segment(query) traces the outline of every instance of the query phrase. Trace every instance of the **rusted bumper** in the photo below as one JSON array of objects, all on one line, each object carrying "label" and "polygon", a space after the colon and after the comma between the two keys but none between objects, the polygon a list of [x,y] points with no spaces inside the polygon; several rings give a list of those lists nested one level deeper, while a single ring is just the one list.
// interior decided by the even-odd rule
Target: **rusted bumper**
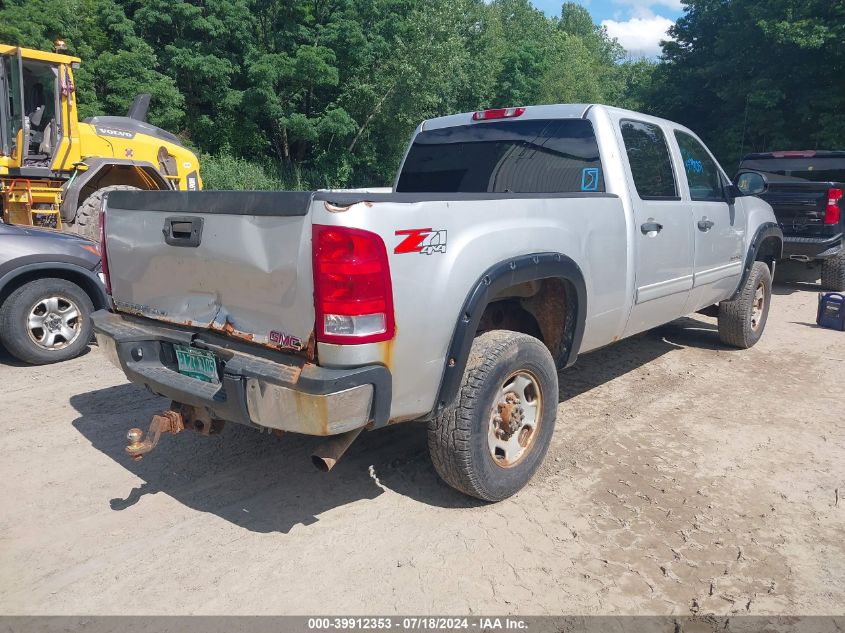
[{"label": "rusted bumper", "polygon": [[[145,385],[153,392],[185,405],[204,408],[212,418],[249,425],[319,436],[336,435],[373,423],[374,428],[385,425],[389,417],[391,394],[391,374],[385,366],[375,365],[345,369],[322,368],[295,356],[258,350],[215,333],[157,323],[151,320],[98,311],[92,317],[98,344],[110,360],[125,372],[130,381]],[[216,357],[220,384],[212,384],[179,373],[173,344],[198,347],[212,352]]]}]

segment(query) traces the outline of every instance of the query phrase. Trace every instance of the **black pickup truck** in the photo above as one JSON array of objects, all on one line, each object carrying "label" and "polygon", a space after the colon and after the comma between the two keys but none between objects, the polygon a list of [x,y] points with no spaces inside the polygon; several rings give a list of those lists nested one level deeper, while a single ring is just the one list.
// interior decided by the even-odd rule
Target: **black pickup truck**
[{"label": "black pickup truck", "polygon": [[822,286],[827,290],[845,291],[845,219],[843,193],[845,189],[845,151],[807,150],[758,153],[745,156],[740,163],[740,171],[756,171],[768,178],[768,190],[759,196],[772,206],[784,235],[783,257],[820,266]]}]

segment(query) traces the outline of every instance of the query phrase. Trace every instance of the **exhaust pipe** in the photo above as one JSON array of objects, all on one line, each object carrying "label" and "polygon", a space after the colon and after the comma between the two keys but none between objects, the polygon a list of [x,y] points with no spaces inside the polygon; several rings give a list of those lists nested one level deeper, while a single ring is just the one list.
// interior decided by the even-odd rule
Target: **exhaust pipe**
[{"label": "exhaust pipe", "polygon": [[792,255],[788,258],[791,260],[802,262],[806,263],[807,262],[811,261],[811,258],[805,255]]},{"label": "exhaust pipe", "polygon": [[147,114],[150,106],[151,94],[147,93],[141,93],[136,96],[127,113],[127,117],[131,119],[137,120],[142,122],[146,122]]},{"label": "exhaust pipe", "polygon": [[344,433],[330,437],[319,445],[315,450],[311,457],[312,463],[316,468],[322,472],[326,472],[330,471],[344,454],[363,429],[362,427]]}]

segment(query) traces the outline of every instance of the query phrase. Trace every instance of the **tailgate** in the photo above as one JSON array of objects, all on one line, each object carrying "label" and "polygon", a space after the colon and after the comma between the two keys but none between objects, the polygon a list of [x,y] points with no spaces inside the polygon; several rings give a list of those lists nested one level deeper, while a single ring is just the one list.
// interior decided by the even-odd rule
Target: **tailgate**
[{"label": "tailgate", "polygon": [[828,195],[828,184],[806,182],[796,183],[785,183],[771,182],[766,193],[759,196],[770,204],[784,233],[788,235],[799,235],[809,237],[825,234],[824,218]]},{"label": "tailgate", "polygon": [[312,194],[304,192],[112,192],[107,197],[106,234],[108,269],[115,309],[165,322],[221,331],[226,334],[274,348],[299,350],[307,347],[314,328],[313,288],[311,254],[311,223],[308,215]]}]

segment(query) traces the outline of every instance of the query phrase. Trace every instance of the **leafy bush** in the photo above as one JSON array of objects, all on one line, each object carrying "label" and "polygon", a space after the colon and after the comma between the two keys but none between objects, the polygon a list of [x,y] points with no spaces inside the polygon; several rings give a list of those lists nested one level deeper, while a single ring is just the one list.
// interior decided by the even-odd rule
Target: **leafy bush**
[{"label": "leafy bush", "polygon": [[252,161],[227,154],[221,153],[216,155],[206,154],[201,155],[200,163],[204,189],[211,190],[298,190],[310,189],[309,183],[303,182],[299,168],[292,168],[285,172],[269,160]]}]

